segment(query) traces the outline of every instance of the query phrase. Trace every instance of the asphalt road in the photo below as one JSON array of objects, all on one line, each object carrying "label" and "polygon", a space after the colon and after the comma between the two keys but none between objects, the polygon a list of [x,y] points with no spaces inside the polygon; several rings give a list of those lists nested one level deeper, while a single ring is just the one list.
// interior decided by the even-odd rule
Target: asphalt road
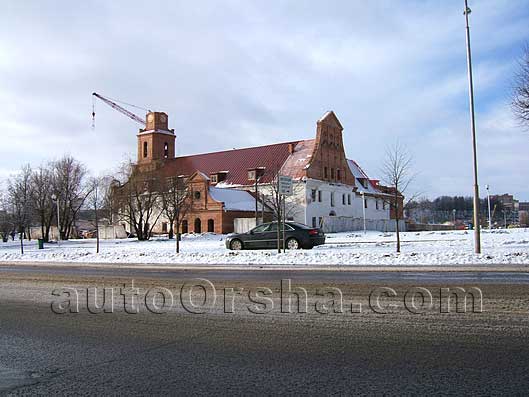
[{"label": "asphalt road", "polygon": [[[35,267],[0,266],[0,393],[12,395],[57,394],[290,394],[508,394],[525,394],[529,388],[529,289],[526,272],[363,272],[183,270],[163,271]],[[282,313],[278,308],[263,315],[251,314],[242,296],[237,298],[234,313],[226,313],[220,299],[213,309],[202,314],[191,314],[179,307],[157,315],[141,308],[138,314],[128,314],[118,308],[112,313],[91,314],[81,302],[79,313],[54,314],[50,307],[52,290],[66,286],[80,290],[87,287],[116,287],[134,281],[139,288],[165,287],[178,295],[183,284],[195,278],[208,278],[217,289],[269,287],[276,294],[281,279],[289,278],[296,287],[304,287],[312,298],[320,287],[336,287],[343,291],[345,301],[354,301],[366,308],[360,314],[351,312],[322,314],[310,309],[308,313]],[[426,288],[434,293],[433,309],[415,315],[401,305],[389,313],[381,315],[368,308],[369,293],[380,287],[394,288],[398,299],[413,287]],[[441,313],[437,306],[439,287],[481,288],[483,295],[483,313]]]}]

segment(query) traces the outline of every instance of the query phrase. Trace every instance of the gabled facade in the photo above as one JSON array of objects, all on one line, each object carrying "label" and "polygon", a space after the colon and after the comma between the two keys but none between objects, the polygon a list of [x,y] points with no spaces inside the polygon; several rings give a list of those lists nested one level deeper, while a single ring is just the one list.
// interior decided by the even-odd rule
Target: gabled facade
[{"label": "gabled facade", "polygon": [[[212,186],[210,177],[199,171],[195,171],[192,175],[187,178],[189,194],[189,207],[183,220],[181,230],[182,233],[194,232],[195,233],[202,233],[206,232],[215,233],[230,233],[234,231],[234,221],[238,218],[248,218],[253,219],[255,216],[255,199],[250,193],[244,190],[226,189],[222,189]],[[162,215],[160,225],[154,230],[160,234],[168,230],[168,226]],[[266,207],[264,210],[260,203],[258,203],[258,211],[261,217],[263,213],[266,220],[271,219],[270,212]]]}]

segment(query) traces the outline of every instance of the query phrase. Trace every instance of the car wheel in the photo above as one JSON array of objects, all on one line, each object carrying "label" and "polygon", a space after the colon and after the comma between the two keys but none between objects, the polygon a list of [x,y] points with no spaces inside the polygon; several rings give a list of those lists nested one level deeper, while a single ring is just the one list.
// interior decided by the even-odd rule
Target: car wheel
[{"label": "car wheel", "polygon": [[296,250],[300,248],[300,245],[297,239],[293,238],[289,238],[286,242],[286,245],[287,249],[292,250]]},{"label": "car wheel", "polygon": [[242,250],[243,246],[241,241],[237,239],[236,239],[232,241],[231,241],[230,245],[230,249],[233,250]]}]

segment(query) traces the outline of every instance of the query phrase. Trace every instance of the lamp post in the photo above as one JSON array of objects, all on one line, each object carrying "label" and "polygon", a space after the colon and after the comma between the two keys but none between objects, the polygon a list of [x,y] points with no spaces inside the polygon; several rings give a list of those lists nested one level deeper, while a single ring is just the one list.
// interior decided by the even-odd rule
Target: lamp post
[{"label": "lamp post", "polygon": [[478,172],[476,135],[475,126],[474,100],[473,89],[472,67],[470,42],[469,15],[472,11],[468,6],[468,0],[465,0],[465,9],[464,13],[466,25],[466,43],[467,61],[469,90],[469,101],[471,125],[473,156],[474,195],[473,215],[474,221],[474,229],[475,251],[477,254],[481,253],[480,228],[479,199]]},{"label": "lamp post", "polygon": [[[254,172],[254,176],[255,202],[255,221],[256,227],[259,223],[259,215],[258,202],[259,198],[258,187],[258,183],[260,179],[264,174],[265,167],[257,167],[253,169],[250,170]],[[261,205],[263,205],[262,202]]]},{"label": "lamp post", "polygon": [[487,193],[488,211],[489,226],[489,230],[493,229],[492,228],[491,208],[490,195],[489,189],[489,185],[487,183],[486,187]]},{"label": "lamp post", "polygon": [[59,242],[61,238],[60,233],[60,220],[59,201],[58,197],[56,194],[52,194],[51,199],[56,203],[57,217],[57,236],[58,234],[57,241]]},{"label": "lamp post", "polygon": [[360,193],[362,197],[362,201],[363,217],[363,224],[364,234],[366,234],[366,213],[365,208],[366,210],[365,192],[360,192]]},{"label": "lamp post", "polygon": [[453,218],[454,230],[456,227],[456,209],[454,209],[452,210]]}]

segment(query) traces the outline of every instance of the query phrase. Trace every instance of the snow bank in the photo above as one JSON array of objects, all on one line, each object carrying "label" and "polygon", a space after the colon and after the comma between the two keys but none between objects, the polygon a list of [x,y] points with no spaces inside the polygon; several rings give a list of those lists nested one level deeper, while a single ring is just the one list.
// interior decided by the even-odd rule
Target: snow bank
[{"label": "snow bank", "polygon": [[327,244],[310,250],[293,251],[278,255],[275,250],[240,251],[236,252],[227,250],[224,244],[225,236],[212,234],[196,235],[185,235],[181,243],[181,254],[175,254],[175,241],[159,238],[144,242],[133,240],[111,240],[101,241],[101,254],[95,254],[95,241],[91,239],[62,242],[58,244],[46,244],[46,249],[38,251],[36,241],[26,243],[26,253],[22,256],[19,250],[19,242],[0,243],[0,262],[13,261],[69,262],[80,263],[132,263],[136,264],[251,265],[275,264],[280,265],[312,265],[316,266],[333,265],[347,266],[362,265],[383,265],[387,266],[412,265],[455,265],[490,264],[529,265],[529,229],[513,229],[506,231],[484,231],[482,238],[483,250],[481,255],[473,254],[473,234],[465,231],[439,232],[402,233],[402,254],[395,254],[395,235],[390,233],[369,232],[365,235],[361,232],[327,234]]}]

